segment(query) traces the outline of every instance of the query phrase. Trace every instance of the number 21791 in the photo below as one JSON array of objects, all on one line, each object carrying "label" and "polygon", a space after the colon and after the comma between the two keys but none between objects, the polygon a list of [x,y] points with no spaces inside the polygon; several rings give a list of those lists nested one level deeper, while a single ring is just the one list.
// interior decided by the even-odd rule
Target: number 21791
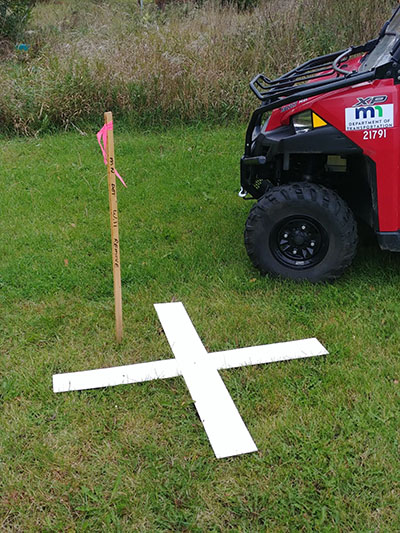
[{"label": "number 21791", "polygon": [[387,138],[387,133],[386,129],[377,129],[375,130],[369,130],[363,131],[363,140],[371,140],[378,139]]}]

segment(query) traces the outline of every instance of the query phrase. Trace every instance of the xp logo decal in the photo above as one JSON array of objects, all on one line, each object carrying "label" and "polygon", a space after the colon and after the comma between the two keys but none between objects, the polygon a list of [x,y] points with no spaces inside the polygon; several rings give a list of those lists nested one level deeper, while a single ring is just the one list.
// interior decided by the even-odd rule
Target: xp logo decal
[{"label": "xp logo decal", "polygon": [[394,126],[394,119],[393,104],[384,104],[388,99],[387,95],[379,95],[381,96],[368,97],[364,98],[360,97],[357,98],[357,102],[353,107],[345,109],[346,132],[347,131],[390,128]]},{"label": "xp logo decal", "polygon": [[360,97],[357,98],[357,103],[352,107],[371,106],[372,106],[376,104],[382,104],[386,102],[389,96],[385,95],[379,95],[381,96],[368,97],[364,98]]}]

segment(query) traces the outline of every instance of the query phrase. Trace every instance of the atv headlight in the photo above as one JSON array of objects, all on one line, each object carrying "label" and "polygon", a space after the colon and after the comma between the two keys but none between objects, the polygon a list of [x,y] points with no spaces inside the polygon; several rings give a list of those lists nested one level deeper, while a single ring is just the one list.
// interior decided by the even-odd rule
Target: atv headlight
[{"label": "atv headlight", "polygon": [[313,121],[312,114],[311,110],[307,110],[309,111],[302,112],[293,116],[292,119],[292,123],[296,133],[305,133],[313,129]]},{"label": "atv headlight", "polygon": [[328,124],[324,120],[315,113],[310,110],[297,114],[292,117],[292,123],[296,133],[305,133],[310,131],[313,129],[325,126]]}]

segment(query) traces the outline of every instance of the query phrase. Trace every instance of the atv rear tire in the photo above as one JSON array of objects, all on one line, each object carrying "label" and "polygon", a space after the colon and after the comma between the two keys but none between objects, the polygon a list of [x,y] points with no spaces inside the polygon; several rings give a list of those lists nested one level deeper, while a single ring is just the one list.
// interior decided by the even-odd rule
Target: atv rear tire
[{"label": "atv rear tire", "polygon": [[357,228],[354,216],[345,202],[333,191],[321,186],[307,183],[295,183],[271,188],[253,207],[246,222],[245,235],[245,246],[252,263],[264,276],[267,272],[273,275],[295,280],[307,280],[311,282],[329,281],[338,278],[351,263],[355,255],[357,246]]}]

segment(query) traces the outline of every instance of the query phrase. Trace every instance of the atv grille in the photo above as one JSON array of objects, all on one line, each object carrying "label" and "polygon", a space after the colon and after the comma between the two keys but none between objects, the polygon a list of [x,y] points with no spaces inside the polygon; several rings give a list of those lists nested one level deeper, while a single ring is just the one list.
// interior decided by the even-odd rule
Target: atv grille
[{"label": "atv grille", "polygon": [[261,189],[263,184],[263,180],[261,179],[256,179],[256,180],[253,184],[254,188],[258,190],[260,190]]}]

